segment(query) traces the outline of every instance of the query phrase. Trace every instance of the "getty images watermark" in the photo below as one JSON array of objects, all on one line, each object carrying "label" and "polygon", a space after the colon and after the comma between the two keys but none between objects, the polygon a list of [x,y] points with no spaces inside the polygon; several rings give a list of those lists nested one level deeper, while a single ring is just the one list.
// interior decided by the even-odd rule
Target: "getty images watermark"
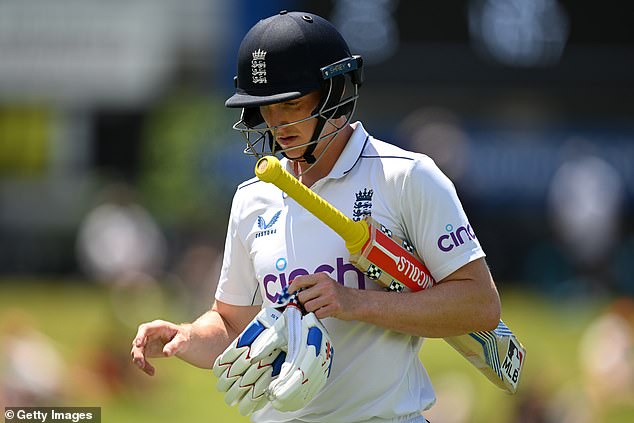
[{"label": "getty images watermark", "polygon": [[44,423],[48,422],[59,423],[65,423],[69,422],[76,423],[101,423],[101,407],[5,407],[4,415],[5,419],[5,423]]}]

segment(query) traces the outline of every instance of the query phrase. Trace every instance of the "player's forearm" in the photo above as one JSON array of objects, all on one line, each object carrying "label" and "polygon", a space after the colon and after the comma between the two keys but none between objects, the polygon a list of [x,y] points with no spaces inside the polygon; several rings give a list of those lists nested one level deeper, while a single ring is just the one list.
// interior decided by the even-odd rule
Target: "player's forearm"
[{"label": "player's forearm", "polygon": [[398,293],[379,291],[357,291],[355,305],[356,319],[368,322],[387,329],[418,336],[437,338],[444,338],[484,330],[492,330],[497,326],[500,316],[500,307],[499,298],[496,291],[490,287],[487,281],[455,280],[440,284],[429,290],[407,293]]},{"label": "player's forearm", "polygon": [[183,324],[190,326],[190,341],[184,351],[176,353],[177,357],[197,367],[209,369],[212,367],[216,357],[224,351],[229,344],[238,334],[227,325],[218,312],[213,309],[200,316],[195,322]]}]

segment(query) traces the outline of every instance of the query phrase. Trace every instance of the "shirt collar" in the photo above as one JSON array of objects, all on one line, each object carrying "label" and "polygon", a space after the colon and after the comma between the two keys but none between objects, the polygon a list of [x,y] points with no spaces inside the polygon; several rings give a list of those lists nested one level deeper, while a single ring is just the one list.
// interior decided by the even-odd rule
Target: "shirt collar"
[{"label": "shirt collar", "polygon": [[359,159],[362,153],[369,135],[363,126],[361,122],[357,121],[351,125],[354,130],[344,149],[327,178],[333,178],[337,179],[343,177],[352,169]]}]

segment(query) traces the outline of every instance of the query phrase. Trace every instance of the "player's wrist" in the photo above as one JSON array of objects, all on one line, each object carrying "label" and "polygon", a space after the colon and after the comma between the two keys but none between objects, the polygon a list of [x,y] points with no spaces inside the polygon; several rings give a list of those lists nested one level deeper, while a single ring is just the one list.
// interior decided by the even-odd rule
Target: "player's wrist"
[{"label": "player's wrist", "polygon": [[371,300],[371,295],[369,295],[371,291],[362,290],[351,288],[346,288],[350,290],[348,297],[350,301],[347,308],[347,320],[367,321],[370,311],[372,308],[369,304]]},{"label": "player's wrist", "polygon": [[353,307],[351,307],[355,316],[353,320],[362,321],[368,323],[375,324],[386,321],[386,310],[390,309],[389,297],[395,293],[385,291],[367,290],[356,290],[355,288],[356,293]]}]

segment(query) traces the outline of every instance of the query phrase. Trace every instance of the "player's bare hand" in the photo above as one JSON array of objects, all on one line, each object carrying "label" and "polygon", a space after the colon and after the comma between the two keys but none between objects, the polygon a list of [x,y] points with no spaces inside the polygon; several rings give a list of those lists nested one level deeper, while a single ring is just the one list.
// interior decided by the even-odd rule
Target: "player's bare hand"
[{"label": "player's bare hand", "polygon": [[358,290],[344,287],[325,273],[319,273],[308,275],[302,275],[295,278],[289,287],[289,292],[294,292],[301,290],[298,295],[299,300],[303,305],[307,312],[314,312],[318,318],[335,317],[344,320],[352,320],[356,295]]},{"label": "player's bare hand", "polygon": [[150,376],[154,375],[155,369],[147,360],[148,358],[161,357],[170,357],[180,352],[184,352],[189,344],[191,337],[191,325],[187,324],[178,325],[173,323],[161,320],[157,320],[146,323],[140,325],[132,344],[131,354],[133,363]]}]

